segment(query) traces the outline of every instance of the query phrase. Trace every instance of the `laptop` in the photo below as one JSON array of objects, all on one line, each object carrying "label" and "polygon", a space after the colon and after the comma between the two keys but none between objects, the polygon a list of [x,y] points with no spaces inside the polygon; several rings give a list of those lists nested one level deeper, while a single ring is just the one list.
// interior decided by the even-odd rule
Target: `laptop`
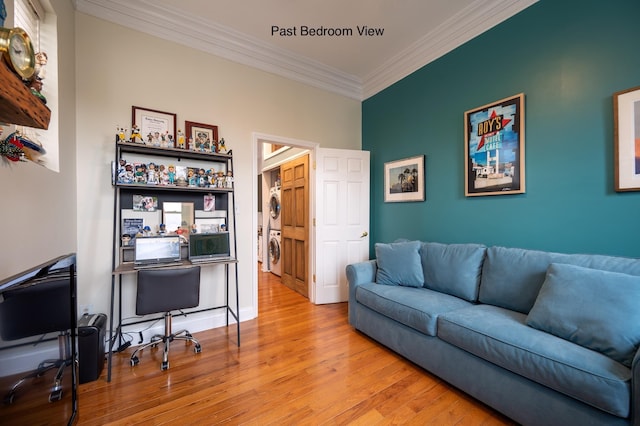
[{"label": "laptop", "polygon": [[199,233],[191,234],[189,238],[189,260],[193,263],[219,261],[231,259],[230,252],[229,231],[224,232],[210,233]]},{"label": "laptop", "polygon": [[173,236],[162,236],[140,237],[135,238],[134,243],[134,268],[143,268],[165,266],[173,264],[179,264],[181,260],[180,245],[180,239],[178,235]]}]

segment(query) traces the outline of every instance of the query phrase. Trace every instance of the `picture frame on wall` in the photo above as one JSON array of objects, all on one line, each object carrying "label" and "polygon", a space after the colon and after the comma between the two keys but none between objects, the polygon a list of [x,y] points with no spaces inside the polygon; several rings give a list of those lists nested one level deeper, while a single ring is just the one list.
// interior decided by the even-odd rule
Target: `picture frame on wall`
[{"label": "picture frame on wall", "polygon": [[517,194],[525,193],[525,151],[524,92],[510,97],[466,111],[464,115],[465,143],[465,197],[475,196]]},{"label": "picture frame on wall", "polygon": [[168,112],[160,111],[136,106],[132,106],[132,128],[136,125],[143,141],[147,145],[168,148],[175,148],[176,123],[176,114]]},{"label": "picture frame on wall", "polygon": [[613,97],[614,119],[614,158],[615,188],[616,192],[635,191],[640,191],[640,86],[614,93]]},{"label": "picture frame on wall", "polygon": [[425,155],[419,155],[412,157],[384,163],[384,202],[402,202],[425,201]]},{"label": "picture frame on wall", "polygon": [[218,126],[188,121],[185,121],[185,125],[187,141],[187,149],[194,151],[207,152],[218,152]]}]

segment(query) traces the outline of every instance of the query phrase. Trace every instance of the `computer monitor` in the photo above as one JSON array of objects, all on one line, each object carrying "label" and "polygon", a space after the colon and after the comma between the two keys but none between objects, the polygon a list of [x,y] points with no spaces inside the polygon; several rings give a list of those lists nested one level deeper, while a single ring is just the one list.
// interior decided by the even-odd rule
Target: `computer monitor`
[{"label": "computer monitor", "polygon": [[189,238],[189,261],[196,262],[230,257],[229,232],[208,233],[199,233],[191,234]]},{"label": "computer monitor", "polygon": [[134,266],[140,266],[178,262],[181,260],[180,245],[180,237],[177,235],[173,236],[162,236],[140,237],[135,238],[134,243]]}]

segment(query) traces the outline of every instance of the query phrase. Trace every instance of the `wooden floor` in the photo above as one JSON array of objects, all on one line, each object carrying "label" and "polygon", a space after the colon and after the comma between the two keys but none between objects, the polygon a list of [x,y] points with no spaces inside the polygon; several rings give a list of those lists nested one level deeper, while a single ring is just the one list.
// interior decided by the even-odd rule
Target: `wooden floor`
[{"label": "wooden floor", "polygon": [[241,323],[242,346],[236,347],[235,327],[210,330],[195,334],[202,346],[201,354],[194,354],[191,346],[177,341],[172,344],[169,371],[160,371],[159,367],[162,351],[145,350],[137,367],[129,367],[130,350],[115,355],[112,383],[105,381],[106,368],[99,380],[79,386],[79,425],[153,424],[198,425],[230,424],[235,425],[371,425],[403,424],[426,425],[504,425],[512,422],[354,330],[347,323],[347,303],[317,306],[282,285],[275,275],[259,272],[259,318]]}]

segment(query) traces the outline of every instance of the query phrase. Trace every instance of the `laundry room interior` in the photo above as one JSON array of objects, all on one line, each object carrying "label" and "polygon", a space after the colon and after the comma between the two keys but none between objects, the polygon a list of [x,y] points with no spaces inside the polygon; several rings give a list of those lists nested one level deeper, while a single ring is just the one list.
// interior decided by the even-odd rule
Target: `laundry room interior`
[{"label": "laundry room interior", "polygon": [[[258,248],[258,267],[260,272],[268,272],[279,279],[281,283],[303,295],[308,298],[308,284],[306,279],[309,260],[308,250],[309,230],[308,222],[309,202],[309,174],[308,167],[310,150],[306,147],[301,146],[285,145],[280,142],[258,139],[258,146],[258,212]],[[288,179],[283,193],[283,170]],[[289,233],[285,245],[283,235]],[[283,223],[283,215],[286,219]]]}]

